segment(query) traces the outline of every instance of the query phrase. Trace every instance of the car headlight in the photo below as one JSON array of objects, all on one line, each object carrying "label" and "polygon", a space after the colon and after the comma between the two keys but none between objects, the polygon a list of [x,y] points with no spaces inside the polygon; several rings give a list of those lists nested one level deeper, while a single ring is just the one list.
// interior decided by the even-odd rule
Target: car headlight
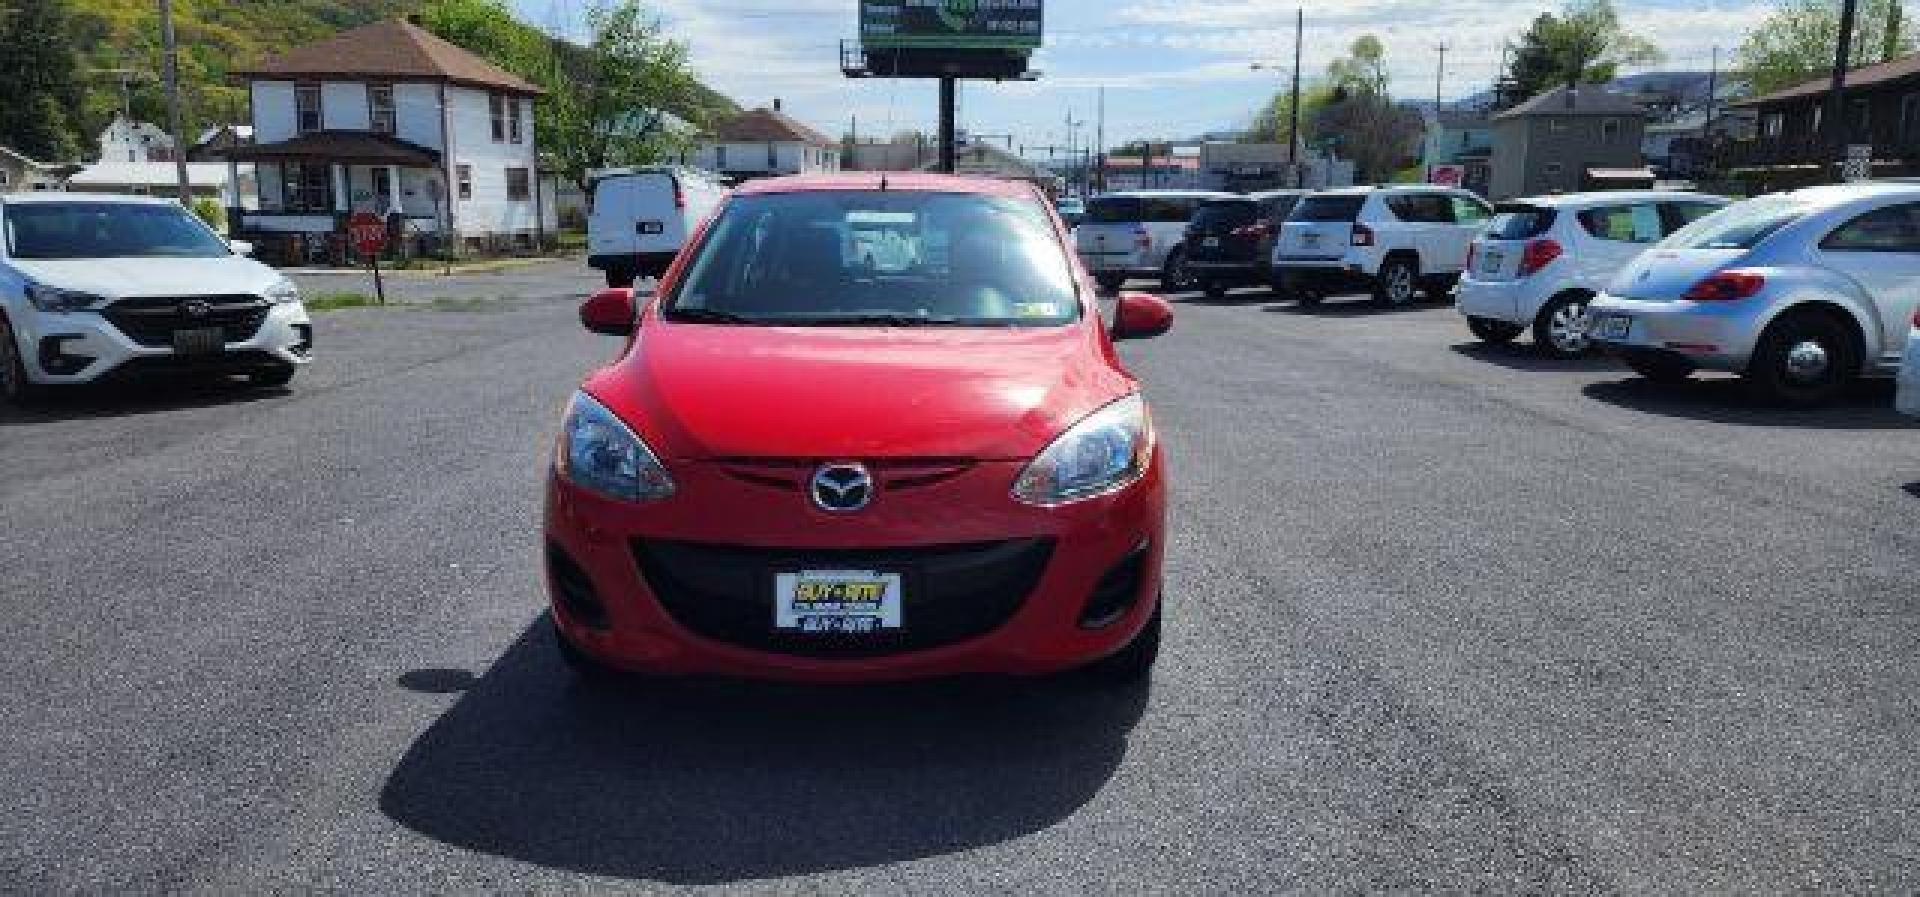
[{"label": "car headlight", "polygon": [[577,392],[571,402],[563,422],[563,433],[557,457],[559,473],[574,484],[612,498],[637,502],[661,500],[670,497],[675,491],[673,480],[651,449],[616,416],[585,392]]},{"label": "car headlight", "polygon": [[1016,480],[1012,492],[1015,499],[1031,505],[1056,506],[1107,494],[1131,484],[1144,474],[1153,452],[1154,435],[1148,410],[1143,398],[1137,393],[1111,403],[1094,412],[1062,433],[1030,462]]},{"label": "car headlight", "polygon": [[26,290],[27,298],[37,309],[47,312],[68,312],[84,310],[96,304],[105,302],[105,298],[95,294],[37,284],[29,284]]},{"label": "car headlight", "polygon": [[286,278],[282,278],[275,283],[262,293],[262,298],[272,304],[282,304],[300,301],[300,294],[296,285]]}]

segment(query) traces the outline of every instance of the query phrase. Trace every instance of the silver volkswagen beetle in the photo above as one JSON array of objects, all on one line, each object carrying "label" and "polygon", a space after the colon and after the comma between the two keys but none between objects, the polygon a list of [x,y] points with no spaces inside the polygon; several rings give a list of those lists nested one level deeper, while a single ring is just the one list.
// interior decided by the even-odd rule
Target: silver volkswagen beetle
[{"label": "silver volkswagen beetle", "polygon": [[1759,197],[1736,204],[1681,229],[1627,266],[1587,308],[1590,338],[1644,376],[1659,381],[1678,381],[1701,369],[1739,372],[1762,398],[1792,404],[1816,404],[1830,399],[1856,377],[1896,372],[1920,295],[1920,183],[1871,182],[1810,188]]}]

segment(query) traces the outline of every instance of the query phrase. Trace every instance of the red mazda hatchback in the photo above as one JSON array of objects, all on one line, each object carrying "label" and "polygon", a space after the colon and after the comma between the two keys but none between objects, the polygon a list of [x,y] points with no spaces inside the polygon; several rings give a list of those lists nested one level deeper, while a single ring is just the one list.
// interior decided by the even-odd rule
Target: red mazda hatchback
[{"label": "red mazda hatchback", "polygon": [[1116,357],[1110,340],[1162,334],[1172,323],[1168,304],[1148,295],[1122,295],[1106,330],[1089,280],[1068,249],[1067,234],[1038,191],[1016,182],[895,174],[766,180],[739,189],[677,258],[654,299],[638,309],[630,290],[598,292],[580,312],[590,330],[629,337],[622,356],[587,379],[566,413],[547,496],[545,556],[560,652],[580,673],[715,674],[814,681],[863,681],[971,673],[1043,674],[1083,667],[1120,680],[1146,676],[1158,652],[1164,519],[1163,455],[1137,383]]}]

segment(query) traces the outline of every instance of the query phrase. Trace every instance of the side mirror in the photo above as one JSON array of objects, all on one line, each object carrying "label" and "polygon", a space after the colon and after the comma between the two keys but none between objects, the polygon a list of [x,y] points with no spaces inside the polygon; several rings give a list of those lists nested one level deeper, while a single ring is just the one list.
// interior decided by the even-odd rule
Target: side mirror
[{"label": "side mirror", "polygon": [[229,241],[230,251],[235,255],[244,257],[253,255],[254,250],[254,246],[251,242],[245,241]]},{"label": "side mirror", "polygon": [[1172,306],[1165,300],[1152,294],[1128,293],[1119,296],[1115,307],[1111,335],[1114,340],[1142,339],[1155,337],[1170,331],[1173,321]]},{"label": "side mirror", "polygon": [[600,334],[619,336],[630,336],[634,331],[637,317],[632,288],[607,288],[593,293],[582,305],[579,313],[582,324],[589,331]]}]

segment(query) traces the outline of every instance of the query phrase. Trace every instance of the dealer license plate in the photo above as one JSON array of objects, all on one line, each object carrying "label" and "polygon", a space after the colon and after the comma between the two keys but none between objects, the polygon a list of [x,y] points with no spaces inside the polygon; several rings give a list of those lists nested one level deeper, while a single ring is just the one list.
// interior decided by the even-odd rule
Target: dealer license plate
[{"label": "dealer license plate", "polygon": [[1203,239],[1203,246],[1207,248],[1216,248],[1220,246],[1220,238],[1211,236]]},{"label": "dealer license plate", "polygon": [[1628,337],[1631,327],[1632,317],[1623,315],[1600,315],[1594,317],[1589,323],[1590,330],[1594,333],[1597,338],[1607,340],[1623,340]]},{"label": "dealer license plate", "polygon": [[663,222],[656,220],[648,220],[644,221],[639,221],[637,226],[638,232],[643,235],[659,235],[664,233],[664,226]]},{"label": "dealer license plate", "polygon": [[816,633],[871,633],[902,628],[902,579],[900,573],[848,570],[812,570],[776,574],[775,580],[775,630]]},{"label": "dealer license plate", "polygon": [[1304,249],[1317,249],[1320,244],[1320,235],[1313,233],[1302,234],[1301,242]]},{"label": "dealer license plate", "polygon": [[1504,254],[1494,251],[1487,251],[1483,257],[1483,262],[1481,268],[1482,273],[1491,274],[1498,274],[1502,269],[1504,262]]},{"label": "dealer license plate", "polygon": [[225,340],[224,330],[218,327],[175,330],[172,335],[175,352],[182,355],[199,355],[216,354],[224,350]]}]

